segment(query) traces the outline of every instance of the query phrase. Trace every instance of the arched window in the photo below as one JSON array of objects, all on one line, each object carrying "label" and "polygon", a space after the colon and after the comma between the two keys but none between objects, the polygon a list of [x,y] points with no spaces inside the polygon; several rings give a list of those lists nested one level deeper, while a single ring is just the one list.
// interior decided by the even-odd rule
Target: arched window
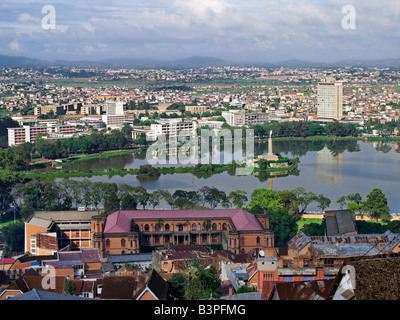
[{"label": "arched window", "polygon": [[139,225],[135,224],[134,229],[135,232],[139,232]]},{"label": "arched window", "polygon": [[214,223],[212,225],[212,230],[217,230],[217,225],[218,224]]},{"label": "arched window", "polygon": [[194,222],[192,225],[192,231],[197,231],[197,226]]},{"label": "arched window", "polygon": [[245,250],[244,247],[241,251],[242,254],[245,254]]},{"label": "arched window", "polygon": [[261,237],[257,236],[256,241],[257,244],[260,244],[260,238]]},{"label": "arched window", "polygon": [[149,231],[149,226],[150,225],[146,224],[144,229],[145,231]]},{"label": "arched window", "polygon": [[244,245],[245,243],[245,237],[242,237],[241,240],[241,244]]},{"label": "arched window", "polygon": [[126,243],[126,240],[125,239],[121,239],[121,247],[125,247]]},{"label": "arched window", "polygon": [[164,229],[165,231],[169,231],[170,229],[170,225],[169,224],[165,224]]},{"label": "arched window", "polygon": [[106,247],[110,247],[110,241],[108,238],[106,241]]},{"label": "arched window", "polygon": [[155,226],[155,231],[160,231],[160,227],[157,223]]},{"label": "arched window", "polygon": [[223,223],[222,228],[222,230],[227,230],[228,228],[227,229],[227,224],[225,223]]}]

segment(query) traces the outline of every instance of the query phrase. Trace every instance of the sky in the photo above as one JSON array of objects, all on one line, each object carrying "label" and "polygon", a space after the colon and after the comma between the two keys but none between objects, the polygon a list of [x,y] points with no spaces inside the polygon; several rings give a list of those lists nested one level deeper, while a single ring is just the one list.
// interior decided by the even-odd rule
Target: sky
[{"label": "sky", "polygon": [[232,61],[261,62],[276,62],[293,59],[321,62],[332,62],[349,59],[368,60],[391,58],[400,58],[400,0],[392,0],[234,0],[96,0],[0,0],[0,54],[52,60],[99,60],[113,58],[146,58],[172,60],[195,56],[208,56]]}]

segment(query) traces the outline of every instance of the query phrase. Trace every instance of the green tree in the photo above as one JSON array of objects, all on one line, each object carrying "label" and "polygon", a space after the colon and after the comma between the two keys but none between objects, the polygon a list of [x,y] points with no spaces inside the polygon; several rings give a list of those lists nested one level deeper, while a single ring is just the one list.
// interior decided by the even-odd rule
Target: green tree
[{"label": "green tree", "polygon": [[285,207],[290,215],[297,215],[299,212],[298,201],[297,197],[295,193],[291,191],[284,190],[278,192],[278,196],[281,202]]},{"label": "green tree", "polygon": [[389,217],[390,210],[388,205],[387,202],[386,196],[384,194],[381,189],[375,188],[367,195],[367,200],[363,203],[366,214],[370,216],[374,219],[378,219],[387,220]]},{"label": "green tree", "polygon": [[71,280],[67,280],[65,284],[65,293],[68,295],[73,295],[74,293],[74,288]]},{"label": "green tree", "polygon": [[241,190],[237,190],[235,191],[231,191],[228,196],[228,198],[230,201],[235,207],[236,208],[242,208],[248,200],[246,192]]},{"label": "green tree", "polygon": [[301,230],[305,235],[310,236],[324,236],[325,234],[325,229],[323,221],[320,223],[311,223],[305,224]]},{"label": "green tree", "polygon": [[331,200],[330,199],[326,197],[321,194],[319,194],[316,199],[315,201],[318,203],[317,207],[321,209],[322,212],[324,212],[324,210],[330,206],[331,202]]},{"label": "green tree", "polygon": [[184,286],[185,292],[183,297],[187,300],[197,300],[208,297],[212,294],[214,298],[219,296],[218,291],[220,287],[221,283],[216,268],[211,264],[204,263],[200,258],[194,257],[193,259],[187,260],[180,264],[180,268],[185,276],[186,280]]},{"label": "green tree", "polygon": [[242,293],[255,292],[257,291],[255,287],[247,285],[243,285],[241,286],[240,286],[236,292],[238,294]]},{"label": "green tree", "polygon": [[120,210],[120,200],[117,195],[115,191],[110,191],[107,196],[105,201],[104,208],[106,214],[110,214],[118,210]]},{"label": "green tree", "polygon": [[293,216],[289,215],[287,211],[284,207],[271,207],[268,209],[268,213],[270,224],[270,228],[274,233],[274,238],[275,246],[280,247],[285,246],[288,241],[297,233],[297,222],[296,224],[297,219]]},{"label": "green tree", "polygon": [[121,196],[121,210],[136,210],[137,208],[138,203],[135,196],[132,195],[128,193],[123,193]]},{"label": "green tree", "polygon": [[24,251],[24,242],[25,228],[23,222],[17,221],[16,223],[12,223],[5,226],[0,229],[0,242],[5,243],[6,245],[5,250],[7,254],[11,254],[12,252],[19,251]]},{"label": "green tree", "polygon": [[273,191],[265,188],[258,188],[253,191],[251,195],[251,198],[250,202],[247,206],[247,207],[251,212],[252,208],[252,207],[257,206],[263,209],[267,209],[268,210],[271,208],[284,208],[283,204],[281,202],[279,197],[276,192]]}]

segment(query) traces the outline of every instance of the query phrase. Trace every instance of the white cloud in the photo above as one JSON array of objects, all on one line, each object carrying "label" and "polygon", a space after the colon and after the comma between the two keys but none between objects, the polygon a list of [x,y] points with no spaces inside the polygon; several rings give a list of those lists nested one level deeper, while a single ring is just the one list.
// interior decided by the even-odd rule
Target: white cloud
[{"label": "white cloud", "polygon": [[8,47],[11,49],[9,50],[15,51],[19,51],[21,50],[19,42],[16,39],[12,41],[8,44]]},{"label": "white cloud", "polygon": [[31,15],[27,13],[24,13],[20,15],[17,20],[20,22],[27,23],[40,23],[41,19],[34,17]]}]

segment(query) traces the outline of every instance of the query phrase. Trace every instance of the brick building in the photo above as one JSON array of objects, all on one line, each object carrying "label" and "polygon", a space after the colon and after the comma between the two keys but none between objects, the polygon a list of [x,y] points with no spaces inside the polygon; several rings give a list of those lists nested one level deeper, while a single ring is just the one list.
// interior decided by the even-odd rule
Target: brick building
[{"label": "brick building", "polygon": [[[232,251],[234,254],[246,253],[255,248],[266,250],[274,248],[274,241],[273,232],[269,230],[269,221],[267,213],[254,215],[242,209],[210,209],[208,210],[148,210],[118,211],[106,217],[96,216],[92,217],[91,234],[91,244],[92,248],[98,248],[102,257],[112,254],[128,254],[144,252],[149,252],[160,246],[170,245],[185,245],[192,244],[205,245]],[[209,228],[205,227],[204,221],[209,222]]]},{"label": "brick building", "polygon": [[98,215],[99,211],[44,211],[40,212],[36,212],[30,219],[25,222],[25,252],[29,252],[33,255],[49,255],[67,246],[74,248],[90,248],[91,240],[91,220],[92,216]]}]

